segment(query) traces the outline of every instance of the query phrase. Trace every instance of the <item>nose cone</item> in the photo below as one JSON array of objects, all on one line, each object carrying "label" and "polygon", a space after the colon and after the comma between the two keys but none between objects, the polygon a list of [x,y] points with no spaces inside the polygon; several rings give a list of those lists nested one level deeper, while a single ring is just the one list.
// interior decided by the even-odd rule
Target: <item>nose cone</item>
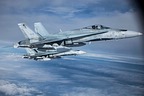
[{"label": "nose cone", "polygon": [[125,33],[126,37],[134,37],[143,35],[143,34],[139,32],[129,31],[124,32],[126,33],[126,35]]},{"label": "nose cone", "polygon": [[137,32],[138,36],[143,35],[142,33],[138,32],[138,34]]},{"label": "nose cone", "polygon": [[78,49],[77,54],[85,54],[86,52],[79,50]]}]

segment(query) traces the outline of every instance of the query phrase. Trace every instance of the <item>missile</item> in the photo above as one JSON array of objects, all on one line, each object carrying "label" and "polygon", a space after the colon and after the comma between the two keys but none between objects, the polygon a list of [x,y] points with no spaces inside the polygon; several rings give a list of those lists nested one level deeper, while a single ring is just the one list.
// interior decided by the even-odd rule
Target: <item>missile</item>
[{"label": "missile", "polygon": [[56,56],[62,56],[75,55],[85,54],[86,52],[79,50],[69,50],[71,51],[60,53],[53,55]]}]

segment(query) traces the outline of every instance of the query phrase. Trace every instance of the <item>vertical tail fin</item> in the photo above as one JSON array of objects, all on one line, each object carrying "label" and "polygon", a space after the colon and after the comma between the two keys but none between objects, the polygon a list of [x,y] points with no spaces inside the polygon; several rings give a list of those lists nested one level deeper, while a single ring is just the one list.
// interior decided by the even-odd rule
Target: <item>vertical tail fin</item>
[{"label": "vertical tail fin", "polygon": [[23,33],[26,38],[30,39],[31,43],[39,41],[40,38],[43,38],[41,36],[37,34],[32,30],[24,23],[19,23],[18,25],[20,29]]},{"label": "vertical tail fin", "polygon": [[34,24],[36,34],[37,33],[43,37],[45,37],[49,35],[49,34],[43,25],[39,22],[35,23]]},{"label": "vertical tail fin", "polygon": [[25,37],[30,39],[33,38],[39,38],[38,34],[37,34],[33,31],[24,23],[19,23],[18,25],[21,30],[25,36]]}]

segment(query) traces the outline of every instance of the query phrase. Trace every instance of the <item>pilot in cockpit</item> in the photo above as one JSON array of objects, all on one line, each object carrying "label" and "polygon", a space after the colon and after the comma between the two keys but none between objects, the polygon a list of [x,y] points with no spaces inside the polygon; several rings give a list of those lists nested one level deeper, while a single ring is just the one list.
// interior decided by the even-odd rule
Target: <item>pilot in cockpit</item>
[{"label": "pilot in cockpit", "polygon": [[92,29],[102,29],[102,25],[94,25],[93,24]]},{"label": "pilot in cockpit", "polygon": [[97,24],[96,29],[102,29],[102,25],[98,25]]}]

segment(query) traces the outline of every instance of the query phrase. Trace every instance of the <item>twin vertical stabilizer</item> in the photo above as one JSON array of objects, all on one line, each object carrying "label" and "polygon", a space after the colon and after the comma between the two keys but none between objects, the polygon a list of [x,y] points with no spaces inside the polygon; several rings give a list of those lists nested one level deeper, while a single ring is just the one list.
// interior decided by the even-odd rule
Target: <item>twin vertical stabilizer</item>
[{"label": "twin vertical stabilizer", "polygon": [[18,25],[21,30],[26,38],[32,39],[35,38],[39,38],[38,34],[37,34],[32,30],[24,23],[19,23]]},{"label": "twin vertical stabilizer", "polygon": [[45,39],[44,38],[49,36],[49,34],[42,24],[39,22],[35,23],[34,22],[35,32],[31,29],[24,23],[19,23],[18,25],[20,29],[23,33],[25,37],[26,38],[30,39],[31,44],[32,43],[37,42],[41,39]]},{"label": "twin vertical stabilizer", "polygon": [[36,33],[31,29],[24,23],[19,23],[18,25],[20,29],[23,33],[25,37],[26,38],[30,39],[30,43],[38,42],[39,40],[43,38],[43,37]]},{"label": "twin vertical stabilizer", "polygon": [[47,37],[49,34],[42,24],[39,22],[35,23],[34,22],[35,32],[43,37]]}]

